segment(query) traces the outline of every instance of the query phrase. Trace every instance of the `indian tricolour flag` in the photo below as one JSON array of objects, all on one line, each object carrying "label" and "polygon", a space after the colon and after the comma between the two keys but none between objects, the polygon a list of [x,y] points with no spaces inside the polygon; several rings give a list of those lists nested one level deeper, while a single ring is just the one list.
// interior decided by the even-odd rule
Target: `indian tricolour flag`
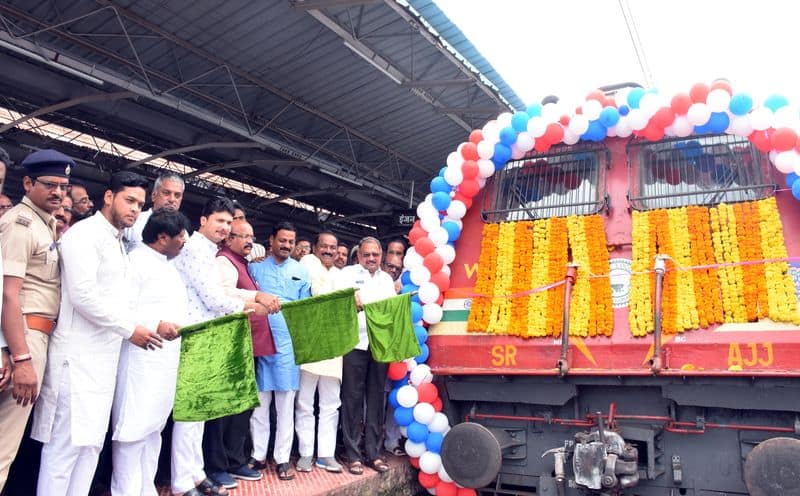
[{"label": "indian tricolour flag", "polygon": [[[429,335],[455,335],[466,334],[467,324],[472,298],[450,297],[446,297],[442,305],[443,311],[443,316],[440,322],[430,327],[429,331]],[[458,291],[463,294],[469,291]],[[448,292],[451,296],[453,291]]]}]

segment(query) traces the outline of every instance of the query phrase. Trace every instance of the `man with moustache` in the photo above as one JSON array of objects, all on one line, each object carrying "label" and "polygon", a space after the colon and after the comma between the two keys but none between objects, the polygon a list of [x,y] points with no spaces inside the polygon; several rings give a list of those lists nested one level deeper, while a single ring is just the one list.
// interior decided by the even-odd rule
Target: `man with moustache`
[{"label": "man with moustache", "polygon": [[43,444],[37,494],[55,496],[88,493],[107,429],[113,400],[117,368],[122,341],[127,340],[144,349],[161,347],[162,338],[153,330],[137,324],[129,304],[131,296],[129,280],[131,276],[129,260],[122,244],[122,230],[133,225],[144,203],[146,180],[135,173],[124,171],[113,174],[104,196],[102,210],[70,229],[60,241],[62,268],[62,298],[57,324],[50,338],[47,364],[42,390],[34,415],[32,437]]},{"label": "man with moustache", "polygon": [[[251,431],[253,439],[252,468],[259,470],[266,468],[266,456],[270,433],[269,408],[274,393],[276,412],[276,430],[274,448],[274,456],[277,474],[280,480],[290,480],[296,477],[290,466],[289,461],[293,438],[294,422],[293,412],[295,393],[299,387],[299,368],[295,363],[293,348],[288,328],[282,314],[270,315],[269,321],[277,351],[274,355],[258,357],[256,361],[256,376],[258,384],[260,404],[251,417]],[[270,255],[265,261],[249,265],[250,272],[262,291],[278,296],[282,302],[298,300],[310,296],[310,286],[308,270],[290,257],[295,244],[296,228],[291,223],[281,222],[274,227],[269,238]]]},{"label": "man with moustache", "polygon": [[[219,272],[214,267],[219,243],[229,237],[234,209],[233,202],[229,198],[217,197],[208,201],[203,209],[198,230],[193,233],[178,257],[174,258],[174,264],[185,284],[189,302],[187,325],[209,320],[232,313],[251,310],[260,315],[278,311],[279,305],[278,299],[264,300],[268,306],[231,297],[225,292]],[[225,480],[212,480],[207,478],[204,468],[203,445],[204,422],[175,422],[172,441],[172,475],[171,482],[173,494],[187,496],[199,496],[204,494],[227,495],[228,491],[218,486],[223,485],[235,487],[237,483],[226,473],[222,473]]]},{"label": "man with moustache", "polygon": [[181,205],[185,188],[185,184],[183,179],[180,175],[170,172],[161,175],[155,181],[151,195],[152,208],[142,212],[136,222],[130,229],[126,229],[125,236],[126,248],[130,251],[142,244],[142,231],[152,213],[157,210],[164,209],[179,210]]},{"label": "man with moustache", "polygon": [[[342,467],[334,457],[340,405],[340,386],[342,374],[342,357],[338,357],[318,362],[301,365],[300,386],[297,395],[295,414],[295,425],[300,457],[296,466],[298,471],[308,472],[312,470],[315,428],[314,407],[315,392],[319,394],[319,408],[317,442],[317,466],[331,472],[342,472]],[[335,287],[335,280],[340,270],[334,266],[337,246],[337,238],[333,233],[325,231],[318,234],[314,246],[314,252],[303,257],[299,262],[308,268],[311,280],[311,294],[315,296],[332,292]]]},{"label": "man with moustache", "polygon": [[161,349],[146,350],[123,341],[118,369],[111,424],[113,465],[111,492],[114,496],[157,496],[154,483],[161,444],[161,433],[171,412],[175,393],[180,352],[180,340],[176,329],[187,322],[188,304],[186,290],[180,275],[169,261],[179,254],[186,240],[189,221],[183,214],[174,210],[162,209],[151,213],[142,231],[143,244],[130,255],[131,272],[128,281],[131,296],[130,307],[135,313],[135,323],[157,331],[165,340]]},{"label": "man with moustache", "polygon": [[[0,429],[3,441],[0,445],[0,492],[6,483],[10,466],[16,455],[41,384],[46,365],[48,340],[55,324],[60,302],[60,279],[59,254],[56,248],[56,221],[52,214],[58,209],[68,187],[70,170],[74,165],[72,159],[54,150],[41,150],[31,154],[21,163],[27,170],[22,182],[26,193],[20,203],[0,219],[0,246],[2,250],[3,283],[2,330],[0,337],[4,336],[13,362],[13,382],[10,389],[0,392]],[[12,378],[10,370],[6,379]]]},{"label": "man with moustache", "polygon": [[94,205],[89,195],[85,186],[77,182],[73,181],[70,187],[69,194],[73,204],[73,215],[72,222],[73,224],[85,218],[91,216]]},{"label": "man with moustache", "polygon": [[[244,450],[249,434],[249,424],[252,411],[249,410],[238,414],[206,422],[204,441],[204,454],[206,470],[212,479],[220,480],[229,475],[234,479],[249,480],[258,480],[262,478],[261,472],[254,470],[248,466],[249,453]],[[217,254],[216,263],[224,289],[228,295],[246,302],[256,302],[268,306],[275,298],[257,290],[258,286],[247,271],[247,257],[253,248],[253,228],[246,220],[233,220],[230,234]],[[262,315],[250,314],[250,322],[254,356],[268,356],[275,353],[275,347],[267,319]]]},{"label": "man with moustache", "polygon": [[72,223],[72,199],[66,194],[62,200],[61,207],[57,210],[53,214],[57,221],[56,229],[59,239]]},{"label": "man with moustache", "polygon": [[349,254],[349,250],[346,244],[338,244],[336,252],[336,256],[334,260],[334,266],[339,269],[343,268],[347,265]]}]

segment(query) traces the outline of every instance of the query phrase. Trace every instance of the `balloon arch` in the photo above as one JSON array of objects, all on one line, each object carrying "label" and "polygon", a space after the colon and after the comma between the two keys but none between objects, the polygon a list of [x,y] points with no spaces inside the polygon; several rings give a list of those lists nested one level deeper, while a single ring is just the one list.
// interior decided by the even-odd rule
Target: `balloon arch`
[{"label": "balloon arch", "polygon": [[800,112],[782,95],[770,95],[757,107],[749,93],[735,92],[728,82],[719,80],[709,85],[700,83],[670,97],[654,89],[626,88],[609,97],[599,90],[593,90],[573,113],[565,113],[558,103],[532,104],[525,111],[505,112],[469,134],[469,139],[447,156],[446,165],[430,183],[430,193],[417,208],[418,219],[409,233],[411,246],[405,256],[402,293],[417,292],[412,299],[412,317],[422,352],[418,357],[390,364],[388,375],[395,384],[388,398],[394,409],[394,417],[407,439],[405,449],[412,465],[420,469],[419,481],[431,494],[467,496],[476,494],[473,489],[463,488],[454,483],[443,467],[439,453],[444,437],[450,429],[447,417],[441,412],[442,404],[428,364],[427,327],[442,320],[444,293],[450,286],[451,265],[456,255],[454,244],[461,234],[463,218],[487,180],[510,160],[523,158],[531,150],[542,152],[557,144],[573,145],[580,141],[599,142],[609,137],[637,136],[653,141],[668,137],[724,133],[748,138],[760,151],[765,152],[776,169],[787,176],[787,183],[796,199],[800,199],[800,181],[796,181],[800,172]]}]

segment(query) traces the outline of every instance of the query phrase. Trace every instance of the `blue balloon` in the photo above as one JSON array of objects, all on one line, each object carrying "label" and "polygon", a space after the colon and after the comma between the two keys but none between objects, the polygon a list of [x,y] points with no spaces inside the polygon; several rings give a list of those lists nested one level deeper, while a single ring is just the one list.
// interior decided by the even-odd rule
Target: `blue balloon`
[{"label": "blue balloon", "polygon": [[423,313],[422,307],[419,303],[415,303],[413,301],[411,305],[412,319],[410,319],[414,322],[418,321],[422,319]]},{"label": "blue balloon", "polygon": [[461,233],[461,229],[456,222],[450,221],[445,221],[440,225],[448,232],[448,241],[451,242],[455,241],[459,238]]},{"label": "blue balloon", "polygon": [[428,334],[426,329],[422,326],[414,326],[414,330],[418,341],[420,345],[425,344],[428,338]]},{"label": "blue balloon", "polygon": [[606,128],[614,126],[619,122],[620,117],[620,113],[616,108],[612,107],[604,107],[601,112],[598,119],[602,125],[606,127]]},{"label": "blue balloon", "polygon": [[530,118],[531,117],[541,116],[542,110],[542,105],[539,103],[534,103],[532,104],[527,106],[526,112]]},{"label": "blue balloon", "polygon": [[774,112],[778,109],[782,107],[786,106],[790,103],[787,98],[781,95],[774,94],[767,97],[764,102],[764,106],[768,108]]},{"label": "blue balloon", "polygon": [[726,130],[730,123],[730,118],[726,112],[712,112],[709,120],[706,126],[714,133],[721,133]]},{"label": "blue balloon", "polygon": [[500,164],[501,168],[511,157],[512,153],[510,147],[502,143],[495,144],[494,153],[492,159],[496,166]]},{"label": "blue balloon", "polygon": [[421,305],[421,301],[419,298],[418,294],[413,294],[411,297],[411,299],[412,303],[416,303]]},{"label": "blue balloon", "polygon": [[442,192],[445,193],[449,193],[453,188],[446,182],[442,176],[437,176],[431,181],[430,185],[430,189],[432,193]]},{"label": "blue balloon", "polygon": [[800,200],[800,181],[795,181],[792,186],[791,188],[794,198]]},{"label": "blue balloon", "polygon": [[397,401],[397,393],[399,388],[393,388],[390,392],[388,396],[388,401],[392,406],[392,407],[396,409],[400,406],[398,402]]},{"label": "blue balloon", "polygon": [[421,353],[416,358],[415,356],[415,361],[419,364],[425,363],[427,360],[429,356],[429,348],[427,344],[424,343],[420,345]]},{"label": "blue balloon", "polygon": [[396,422],[399,426],[408,426],[414,422],[413,411],[414,409],[400,406],[395,409],[394,413],[394,417]]},{"label": "blue balloon", "polygon": [[420,443],[425,443],[429,434],[428,427],[425,425],[415,421],[412,421],[407,427],[407,438],[413,442]]},{"label": "blue balloon", "polygon": [[712,132],[710,127],[708,123],[698,126],[694,126],[694,130],[693,133],[696,134],[708,134]]},{"label": "blue balloon", "polygon": [[444,176],[445,170],[446,172],[447,167],[442,167],[439,171],[438,176],[443,178]]},{"label": "blue balloon", "polygon": [[440,192],[433,193],[431,201],[434,207],[439,211],[445,211],[450,205],[451,202],[450,193]]},{"label": "blue balloon", "polygon": [[392,381],[392,389],[398,389],[401,387],[409,384],[409,379],[410,373],[407,373],[404,377],[395,381]]},{"label": "blue balloon", "polygon": [[630,111],[630,107],[629,107],[626,105],[620,105],[618,109],[618,113],[622,116],[626,116],[628,115]]},{"label": "blue balloon", "polygon": [[425,442],[427,450],[435,453],[439,453],[441,449],[442,444],[444,435],[440,432],[429,432],[429,433]]},{"label": "blue balloon", "polygon": [[401,275],[401,282],[404,286],[411,283],[410,271],[403,271]]},{"label": "blue balloon", "polygon": [[512,128],[518,132],[523,132],[527,130],[527,124],[530,117],[526,112],[515,112],[512,117],[511,122]]},{"label": "blue balloon", "polygon": [[752,98],[748,95],[743,93],[737,93],[731,97],[729,105],[730,112],[735,115],[741,116],[747,114],[752,108],[753,102]]},{"label": "blue balloon", "polygon": [[580,137],[585,140],[598,142],[604,140],[607,135],[607,128],[597,120],[589,121],[589,126],[587,131]]},{"label": "blue balloon", "polygon": [[683,148],[683,152],[684,156],[688,159],[692,159],[699,158],[703,153],[703,149],[698,140],[693,140],[685,143],[680,143],[676,144],[676,147]]},{"label": "blue balloon", "polygon": [[517,132],[511,127],[506,127],[501,130],[499,134],[500,142],[507,146],[511,146],[512,144],[516,143],[517,139]]},{"label": "blue balloon", "polygon": [[639,108],[640,100],[646,93],[644,89],[640,88],[632,88],[628,94],[627,99],[629,107],[635,109]]},{"label": "blue balloon", "polygon": [[419,286],[416,285],[412,283],[408,283],[408,284],[402,286],[401,290],[400,291],[401,294],[411,293],[419,290]]},{"label": "blue balloon", "polygon": [[791,188],[794,186],[793,185],[800,176],[793,172],[792,172],[787,175],[785,180],[786,182],[787,187]]}]

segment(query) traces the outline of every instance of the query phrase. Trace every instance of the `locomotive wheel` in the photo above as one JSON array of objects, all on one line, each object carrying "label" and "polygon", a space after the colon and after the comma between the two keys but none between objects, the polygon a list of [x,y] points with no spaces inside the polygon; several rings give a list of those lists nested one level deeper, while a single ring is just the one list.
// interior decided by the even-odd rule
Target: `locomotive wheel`
[{"label": "locomotive wheel", "polygon": [[754,448],[747,456],[744,467],[744,479],[751,496],[800,496],[800,440],[783,437],[779,437],[764,441]]}]

